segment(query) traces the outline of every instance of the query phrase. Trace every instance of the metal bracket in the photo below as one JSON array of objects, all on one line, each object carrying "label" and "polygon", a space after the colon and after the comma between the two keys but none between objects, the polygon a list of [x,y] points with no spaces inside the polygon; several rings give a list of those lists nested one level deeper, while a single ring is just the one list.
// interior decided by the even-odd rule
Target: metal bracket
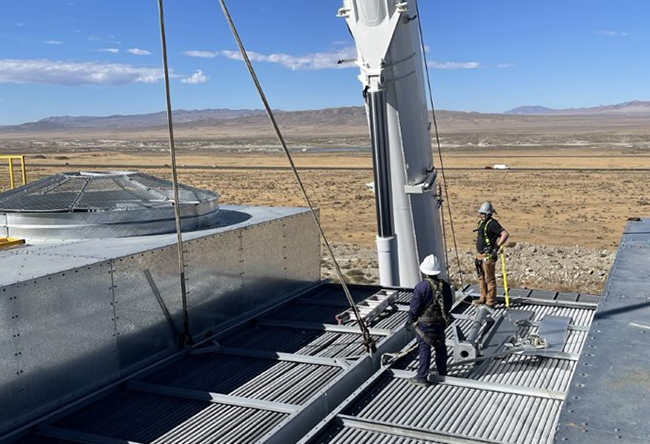
[{"label": "metal bracket", "polygon": [[372,27],[365,26],[358,16],[359,12],[355,8],[348,6],[352,2],[346,2],[346,5],[338,10],[337,16],[346,19],[349,28],[357,44],[358,58],[357,62],[362,72],[358,79],[365,85],[374,89],[381,89],[383,82],[382,74],[385,68],[384,63],[396,30],[403,16],[408,13],[408,2],[397,3],[394,13],[380,24]]},{"label": "metal bracket", "polygon": [[404,189],[407,194],[421,194],[431,192],[435,192],[433,185],[435,182],[437,175],[437,170],[433,169],[427,176],[424,181],[418,184],[412,185],[405,185]]}]

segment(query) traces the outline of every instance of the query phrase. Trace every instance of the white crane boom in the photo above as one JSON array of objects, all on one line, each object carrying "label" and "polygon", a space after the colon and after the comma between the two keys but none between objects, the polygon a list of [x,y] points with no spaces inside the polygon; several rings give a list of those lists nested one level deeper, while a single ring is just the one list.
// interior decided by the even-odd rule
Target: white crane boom
[{"label": "white crane boom", "polygon": [[371,137],[378,227],[377,244],[381,286],[413,288],[420,280],[419,264],[428,254],[434,254],[443,262],[443,277],[447,276],[438,207],[436,172],[433,163],[429,122],[424,83],[425,79],[419,27],[414,1],[378,0],[345,0],[337,15],[345,18],[356,45],[358,56],[356,62],[361,72],[359,78],[363,85]]}]

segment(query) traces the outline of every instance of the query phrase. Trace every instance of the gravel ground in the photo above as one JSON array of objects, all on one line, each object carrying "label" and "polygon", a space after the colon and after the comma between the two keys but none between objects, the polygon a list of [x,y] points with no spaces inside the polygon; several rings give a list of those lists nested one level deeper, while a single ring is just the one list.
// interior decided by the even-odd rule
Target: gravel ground
[{"label": "gravel ground", "polygon": [[[615,255],[615,251],[588,248],[577,246],[572,247],[560,246],[556,247],[535,245],[522,243],[518,244],[510,243],[506,249],[507,280],[511,288],[532,288],[559,291],[571,291],[595,294],[601,294]],[[378,277],[376,253],[374,249],[362,246],[345,244],[334,246],[336,258],[348,282],[366,284],[378,282]],[[473,263],[474,254],[470,251],[459,251],[464,284],[476,283],[476,273]],[[321,271],[322,277],[337,281],[331,260],[323,251]],[[451,279],[457,286],[460,282],[455,254],[451,249],[448,253],[451,264]],[[502,285],[500,262],[497,267],[497,282]]]}]

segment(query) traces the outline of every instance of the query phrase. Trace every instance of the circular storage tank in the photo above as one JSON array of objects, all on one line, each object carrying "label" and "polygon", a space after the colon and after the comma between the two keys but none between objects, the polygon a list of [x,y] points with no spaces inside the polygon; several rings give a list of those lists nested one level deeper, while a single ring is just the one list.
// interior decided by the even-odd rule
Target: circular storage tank
[{"label": "circular storage tank", "polygon": [[[134,171],[112,172],[81,172],[57,174],[0,194],[0,236],[34,239],[74,239],[124,237],[169,233],[175,232],[175,221],[172,182]],[[179,197],[183,232],[212,226],[216,222],[219,194],[179,184]]]}]

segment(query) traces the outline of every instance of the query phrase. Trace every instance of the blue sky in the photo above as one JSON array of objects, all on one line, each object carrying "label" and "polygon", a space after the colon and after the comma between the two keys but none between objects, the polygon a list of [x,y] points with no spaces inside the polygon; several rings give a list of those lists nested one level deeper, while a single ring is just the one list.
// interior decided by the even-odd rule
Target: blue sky
[{"label": "blue sky", "polygon": [[[419,0],[436,103],[439,109],[490,112],[502,112],[521,105],[541,105],[556,108],[592,106],[635,100],[650,100],[648,73],[650,69],[650,2],[639,0],[452,0]],[[164,110],[157,0],[2,0],[0,19],[0,125],[21,123],[55,115],[104,115],[154,112]],[[353,43],[343,21],[335,16],[340,0],[231,0],[227,2],[273,107],[286,110],[309,109],[362,104],[356,68],[336,68],[334,61],[353,54]],[[242,62],[233,55],[236,48],[216,0],[165,0],[169,62],[172,73],[172,101],[174,109],[231,108],[261,108]]]}]

